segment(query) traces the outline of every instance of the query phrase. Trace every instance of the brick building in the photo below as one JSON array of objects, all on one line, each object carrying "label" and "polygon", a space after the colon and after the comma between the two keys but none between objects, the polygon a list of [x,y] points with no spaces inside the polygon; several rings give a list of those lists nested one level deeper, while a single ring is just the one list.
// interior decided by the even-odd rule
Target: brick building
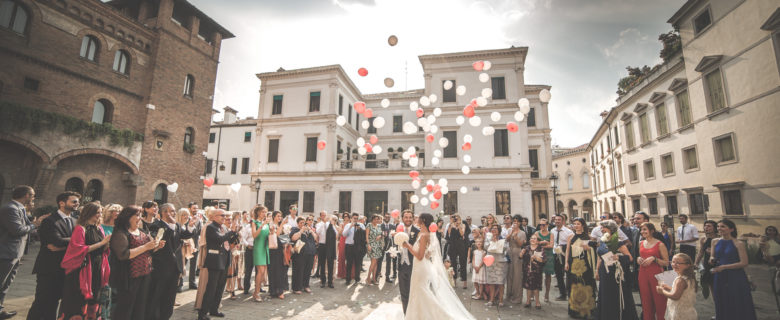
[{"label": "brick building", "polygon": [[[199,179],[204,166],[203,152],[207,149],[212,100],[221,41],[234,35],[185,0],[118,0],[106,2],[91,0],[0,0],[0,201],[8,201],[13,185],[26,184],[34,186],[38,195],[38,206],[52,205],[57,194],[64,190],[75,190],[92,199],[108,203],[130,204],[153,199],[181,204],[202,199],[202,185]],[[174,182],[180,186],[175,194],[169,195],[166,187]]]}]

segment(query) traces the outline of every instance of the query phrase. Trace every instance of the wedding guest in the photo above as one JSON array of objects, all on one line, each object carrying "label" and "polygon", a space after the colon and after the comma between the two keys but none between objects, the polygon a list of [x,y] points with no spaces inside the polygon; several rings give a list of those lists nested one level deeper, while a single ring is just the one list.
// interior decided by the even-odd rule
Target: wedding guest
[{"label": "wedding guest", "polygon": [[712,220],[708,220],[703,223],[703,229],[706,237],[700,238],[699,250],[695,259],[694,266],[697,267],[701,264],[702,268],[700,275],[700,282],[703,296],[706,300],[713,291],[713,275],[711,271],[713,266],[710,260],[712,244],[713,239],[717,237],[717,222]]},{"label": "wedding guest", "polygon": [[152,251],[161,248],[166,244],[163,240],[157,243],[147,233],[140,231],[142,209],[134,205],[123,208],[116,220],[115,227],[110,239],[110,263],[111,267],[110,280],[110,287],[116,291],[116,297],[113,312],[111,316],[111,320],[138,319],[145,319],[147,306],[152,267]]},{"label": "wedding guest", "polygon": [[307,223],[307,218],[298,217],[298,227],[291,228],[291,239],[295,246],[296,250],[292,257],[292,292],[299,295],[303,291],[311,293],[309,282],[311,277],[309,275],[313,265],[313,260],[316,253],[316,242],[317,235]]},{"label": "wedding guest", "polygon": [[566,251],[568,247],[568,241],[574,233],[569,228],[564,226],[564,218],[560,215],[556,215],[554,218],[555,227],[550,231],[553,235],[554,251],[556,256],[554,260],[554,267],[559,295],[556,299],[558,301],[563,301],[567,300],[567,283],[565,276],[567,275],[564,267],[566,263]]},{"label": "wedding guest", "polygon": [[520,220],[521,224],[520,225],[520,229],[528,236],[532,235],[536,233],[536,229],[532,226],[529,225],[529,220],[525,217],[521,217]]},{"label": "wedding guest", "polygon": [[710,260],[714,267],[710,270],[714,275],[714,285],[713,298],[715,306],[716,320],[735,319],[757,319],[749,281],[744,269],[748,264],[747,250],[744,242],[737,239],[737,228],[733,221],[724,219],[718,222],[718,231],[721,237],[713,240]]},{"label": "wedding guest", "polygon": [[695,278],[694,266],[690,257],[684,253],[679,253],[672,258],[671,266],[678,275],[671,287],[667,284],[663,284],[656,287],[657,292],[668,298],[668,305],[667,305],[669,320],[697,320],[697,312],[695,308],[697,286]]},{"label": "wedding guest", "polygon": [[537,230],[536,234],[540,245],[544,248],[545,254],[545,263],[542,272],[544,276],[545,294],[545,302],[549,302],[549,295],[551,284],[552,275],[555,275],[555,262],[556,256],[554,253],[554,242],[551,240],[552,236],[548,229],[548,223],[547,219],[542,218],[537,226]]},{"label": "wedding guest", "polygon": [[621,213],[618,212],[610,214],[612,219],[617,225],[620,231],[619,236],[621,232],[627,239],[619,239],[620,241],[625,243],[629,249],[629,252],[632,245],[630,238],[633,233],[630,227],[626,221],[624,215]]},{"label": "wedding guest", "polygon": [[669,263],[666,246],[660,240],[656,238],[656,231],[655,227],[652,223],[646,222],[642,223],[640,231],[645,240],[640,243],[639,248],[640,257],[636,258],[640,267],[638,277],[643,316],[643,320],[663,319],[666,311],[667,302],[666,297],[659,293],[655,289],[658,284],[655,276],[663,271],[663,267],[668,266]]},{"label": "wedding guest", "polygon": [[224,226],[233,231],[236,232],[236,237],[230,239],[229,242],[230,253],[229,260],[229,264],[226,273],[226,291],[230,293],[230,299],[234,300],[238,298],[234,291],[242,290],[241,277],[243,273],[243,251],[238,234],[241,228],[241,212],[236,211],[226,218]]},{"label": "wedding guest", "polygon": [[256,269],[255,284],[255,288],[252,299],[256,302],[262,302],[260,295],[262,291],[262,285],[266,278],[269,264],[270,264],[269,239],[272,223],[271,218],[267,214],[267,208],[261,205],[257,205],[253,210],[252,233],[253,239],[253,262]]},{"label": "wedding guest", "polygon": [[497,220],[494,214],[489,214],[485,217],[485,221],[483,224],[483,234],[486,235],[491,233],[490,228],[495,224],[497,224]]},{"label": "wedding guest", "polygon": [[353,275],[356,281],[359,282],[362,262],[359,245],[357,244],[356,239],[360,237],[358,234],[356,238],[357,231],[366,228],[359,221],[357,213],[352,213],[351,222],[345,225],[341,235],[346,237],[345,243],[346,245],[346,256],[347,254],[346,265],[347,272],[346,279],[346,285],[350,285]]},{"label": "wedding guest", "polygon": [[667,249],[668,255],[670,258],[672,255],[672,249],[673,249],[671,236],[668,231],[668,226],[663,220],[660,224],[660,233],[661,235],[660,240],[663,242]]},{"label": "wedding guest", "polygon": [[206,219],[206,223],[204,223],[200,229],[200,236],[197,243],[198,251],[202,253],[198,255],[197,263],[198,273],[198,285],[194,307],[196,310],[200,310],[203,303],[209,278],[208,274],[209,270],[204,267],[205,260],[208,254],[207,249],[206,227],[213,221],[212,212],[216,212],[217,208],[209,206],[204,208],[204,215]]},{"label": "wedding guest", "polygon": [[[567,276],[569,295],[568,313],[570,317],[577,318],[590,318],[595,311],[596,305],[595,256],[595,251],[590,246],[590,237],[586,223],[583,218],[577,217],[572,220],[573,234],[568,238],[565,255],[566,259],[564,268],[567,272]],[[556,218],[556,221],[561,218]]]},{"label": "wedding guest", "polygon": [[293,204],[288,207],[289,211],[289,213],[284,219],[282,224],[287,225],[288,225],[290,229],[297,226],[297,220],[298,216],[297,214],[298,212],[297,205]]},{"label": "wedding guest", "polygon": [[522,263],[524,267],[523,287],[526,291],[526,302],[524,306],[526,308],[530,308],[532,298],[534,299],[536,309],[541,309],[541,303],[539,299],[539,292],[542,286],[542,274],[545,264],[545,250],[538,240],[538,235],[535,234],[530,237],[529,245],[520,250],[520,258],[519,263]]},{"label": "wedding guest", "polygon": [[639,254],[639,245],[644,238],[640,229],[642,223],[650,222],[649,215],[642,211],[637,211],[633,216],[632,221],[633,225],[631,228],[632,233],[630,237],[631,243],[630,251],[633,258],[635,258],[632,264],[632,269],[628,277],[631,283],[633,292],[639,291],[639,285],[638,276],[640,267],[638,262]]},{"label": "wedding guest", "polygon": [[493,261],[492,265],[486,265],[486,285],[489,296],[489,300],[485,305],[492,306],[496,304],[496,300],[498,300],[498,306],[503,307],[503,299],[504,285],[506,278],[507,263],[505,256],[505,240],[501,238],[500,232],[500,225],[494,224],[490,229],[490,234],[486,236],[487,255],[492,257]]},{"label": "wedding guest", "polygon": [[527,264],[523,263],[521,252],[526,243],[527,235],[521,229],[521,216],[515,215],[512,220],[512,225],[506,239],[509,245],[507,254],[509,258],[506,285],[506,297],[511,303],[516,304],[522,303],[523,298],[524,268]]},{"label": "wedding guest", "polygon": [[[192,257],[188,258],[189,268],[188,276],[189,278],[189,289],[195,290],[198,288],[195,282],[196,275],[198,277],[199,264],[198,253],[200,248],[198,239],[193,239],[194,245],[192,248]],[[195,235],[200,235],[202,232],[202,228],[204,221],[203,214],[199,210],[198,205],[194,202],[190,202],[188,205],[191,219],[195,220],[195,226],[192,232]]]},{"label": "wedding guest", "polygon": [[65,250],[69,244],[73,228],[76,224],[76,220],[71,215],[78,207],[81,196],[77,193],[69,191],[59,194],[56,198],[58,209],[57,213],[51,215],[42,221],[38,232],[41,242],[39,252],[33,267],[33,272],[36,276],[36,282],[35,297],[28,313],[27,319],[55,319],[57,315],[57,308],[63,293],[63,286],[65,275],[64,270],[60,264],[65,254]]},{"label": "wedding guest", "polygon": [[[333,263],[336,255],[337,235],[342,233],[337,225],[338,221],[338,217],[329,218],[326,211],[320,212],[320,221],[316,226],[316,230],[318,242],[317,252],[318,256],[317,258],[320,271],[320,287],[323,288],[326,286],[326,280],[329,288],[333,288],[333,274],[334,276]],[[348,271],[349,269],[350,250],[345,250]],[[352,272],[347,272],[347,279],[350,279]]]},{"label": "wedding guest", "polygon": [[65,270],[65,277],[63,294],[59,312],[60,318],[65,319],[79,318],[90,319],[97,319],[99,312],[99,306],[97,298],[98,292],[108,284],[110,269],[108,260],[110,236],[105,235],[102,228],[98,226],[103,210],[99,203],[91,202],[85,205],[78,219],[61,265]]},{"label": "wedding guest", "polygon": [[774,266],[780,264],[780,234],[775,226],[767,226],[765,229],[765,234],[760,238],[759,247],[761,251],[762,255],[764,259],[770,266]]},{"label": "wedding guest", "polygon": [[191,218],[190,211],[188,208],[180,208],[176,214],[176,223],[183,227],[188,225],[192,222],[194,226],[187,229],[193,236],[187,239],[183,239],[181,247],[182,271],[179,277],[177,293],[183,292],[183,283],[187,272],[186,261],[194,257],[193,255],[195,246],[193,239],[200,234],[195,232],[196,228],[194,225],[197,223],[196,220]]},{"label": "wedding guest", "polygon": [[370,260],[370,264],[366,280],[365,281],[367,285],[378,284],[377,275],[378,260],[384,255],[383,247],[384,249],[384,238],[382,230],[379,224],[382,219],[380,215],[375,214],[371,216],[371,222],[368,226],[366,234],[367,249]]},{"label": "wedding guest", "polygon": [[[339,234],[338,248],[337,252],[338,254],[338,262],[337,260],[338,268],[336,278],[338,279],[342,279],[346,278],[346,255],[345,251],[346,243],[345,244],[346,237]],[[341,224],[344,225],[350,220],[350,215],[345,211],[342,215],[342,220]]]},{"label": "wedding guest", "polygon": [[103,210],[102,217],[101,226],[106,236],[107,236],[113,233],[114,226],[116,219],[121,211],[122,210],[122,206],[118,204],[108,204]]},{"label": "wedding guest", "polygon": [[685,214],[680,214],[679,217],[680,226],[677,228],[676,241],[679,246],[680,252],[686,254],[690,257],[696,257],[696,245],[699,239],[698,230],[696,226],[688,223],[688,216]]},{"label": "wedding guest", "polygon": [[269,236],[269,242],[274,241],[273,236],[275,234],[276,247],[269,244],[269,263],[268,268],[269,296],[281,299],[284,299],[285,284],[287,283],[287,276],[288,266],[285,265],[284,256],[284,244],[280,238],[283,233],[282,216],[282,211],[274,211],[272,215],[272,221],[270,228],[271,236]]},{"label": "wedding guest", "polygon": [[[488,299],[487,294],[484,288],[486,281],[486,273],[483,260],[486,254],[484,247],[484,240],[478,236],[475,240],[473,254],[473,262],[472,279],[475,290],[472,295],[472,299],[477,300]],[[479,229],[475,229],[478,234]]]},{"label": "wedding guest", "polygon": [[225,220],[229,215],[223,209],[214,209],[211,213],[212,222],[204,228],[206,235],[206,245],[205,250],[201,252],[206,256],[204,260],[203,267],[204,271],[208,274],[208,279],[206,284],[201,306],[198,313],[198,320],[210,319],[207,314],[214,317],[225,317],[224,313],[219,311],[220,303],[222,295],[225,289],[226,281],[226,268],[228,265],[230,256],[228,243],[232,238],[236,238],[236,233],[223,227]]},{"label": "wedding guest", "polygon": [[[392,239],[390,236],[395,230],[396,223],[391,223],[391,217],[390,213],[384,213],[382,222],[380,225],[382,232],[383,249],[382,247],[383,254],[377,261],[377,279],[382,277],[382,270],[383,261],[385,261],[385,280],[392,283],[395,277],[397,269],[396,268],[396,258],[390,254],[389,249],[394,246]],[[391,263],[393,267],[392,276],[390,271]]]},{"label": "wedding guest", "polygon": [[471,233],[470,226],[463,224],[462,220],[459,214],[453,214],[451,217],[453,221],[446,230],[446,238],[448,245],[448,255],[456,275],[455,278],[456,285],[457,283],[458,275],[463,283],[463,288],[467,289],[467,257],[468,235]]},{"label": "wedding guest", "polygon": [[501,233],[502,238],[506,239],[509,235],[512,230],[513,227],[512,218],[510,215],[504,215],[503,218],[503,223]]},{"label": "wedding guest", "polygon": [[[597,249],[598,258],[596,278],[599,282],[598,291],[598,308],[597,319],[612,319],[633,320],[638,319],[630,283],[625,279],[626,271],[630,267],[631,255],[624,241],[620,241],[618,233],[619,227],[614,220],[606,220],[599,223],[603,231],[603,235],[597,240],[599,245]],[[605,260],[604,256],[610,256],[609,260]]]},{"label": "wedding guest", "polygon": [[255,269],[254,260],[254,238],[252,232],[253,221],[250,217],[248,212],[242,216],[242,226],[239,233],[241,244],[244,249],[244,266],[243,291],[244,295],[248,295],[250,291],[253,278],[252,279],[252,274]]},{"label": "wedding guest", "polygon": [[142,224],[141,229],[148,234],[149,232],[149,226],[153,223],[159,218],[158,214],[159,208],[157,203],[151,200],[143,203],[142,206],[143,211],[142,216]]}]

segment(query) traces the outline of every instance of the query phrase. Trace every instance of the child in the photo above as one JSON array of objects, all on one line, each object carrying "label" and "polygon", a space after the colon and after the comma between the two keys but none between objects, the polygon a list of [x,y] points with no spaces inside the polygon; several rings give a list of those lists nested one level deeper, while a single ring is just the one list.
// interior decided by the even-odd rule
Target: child
[{"label": "child", "polygon": [[485,272],[483,266],[483,259],[485,255],[484,244],[483,240],[480,238],[475,238],[475,247],[473,251],[473,263],[472,261],[473,271],[472,273],[473,277],[473,281],[475,289],[475,293],[472,297],[472,299],[477,300],[483,299],[484,294],[482,286],[484,283]]},{"label": "child", "polygon": [[672,268],[678,275],[671,287],[665,283],[656,287],[657,292],[669,298],[667,308],[670,320],[678,320],[697,319],[697,313],[694,307],[696,300],[697,283],[696,283],[692,259],[687,254],[679,253],[672,258]]},{"label": "child", "polygon": [[445,259],[447,260],[444,260],[444,266],[447,271],[448,278],[450,283],[453,288],[455,287],[454,273],[454,269],[451,267],[451,263],[449,259]]}]

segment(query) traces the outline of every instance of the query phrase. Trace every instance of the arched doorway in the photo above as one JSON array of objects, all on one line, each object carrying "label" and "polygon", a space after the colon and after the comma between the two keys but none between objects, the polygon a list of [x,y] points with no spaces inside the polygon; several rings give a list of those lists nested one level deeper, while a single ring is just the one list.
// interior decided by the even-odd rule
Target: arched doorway
[{"label": "arched doorway", "polygon": [[[17,143],[6,140],[0,140],[0,170],[3,174],[2,181],[3,186],[0,192],[0,199],[2,199],[2,203],[6,203],[10,198],[10,192],[3,192],[6,188],[10,189],[17,185],[24,185],[35,186],[41,167],[44,162],[43,155],[29,148],[23,143]],[[39,193],[44,193],[37,190],[35,190]],[[44,160],[48,163],[48,158]]]},{"label": "arched doorway", "polygon": [[154,201],[160,205],[164,204],[164,203],[168,202],[168,194],[167,185],[161,183],[156,186],[154,193]]},{"label": "arched doorway", "polygon": [[76,191],[82,195],[82,202],[100,201],[104,204],[111,203],[130,204],[135,202],[136,187],[124,179],[125,173],[132,173],[133,169],[123,162],[110,156],[99,154],[81,154],[63,158],[56,163],[56,170],[49,189],[53,191],[53,197],[62,190]]},{"label": "arched doorway", "polygon": [[593,204],[592,200],[588,199],[587,199],[583,201],[582,210],[583,214],[583,218],[587,221],[593,221],[593,217],[592,215],[594,211],[593,210]]},{"label": "arched doorway", "polygon": [[562,201],[560,200],[557,201],[556,209],[556,213],[559,214],[565,213],[564,209],[564,205]]},{"label": "arched doorway", "polygon": [[578,211],[577,210],[577,204],[575,200],[570,200],[568,203],[567,207],[569,214],[572,218],[574,217],[578,217],[580,216]]}]

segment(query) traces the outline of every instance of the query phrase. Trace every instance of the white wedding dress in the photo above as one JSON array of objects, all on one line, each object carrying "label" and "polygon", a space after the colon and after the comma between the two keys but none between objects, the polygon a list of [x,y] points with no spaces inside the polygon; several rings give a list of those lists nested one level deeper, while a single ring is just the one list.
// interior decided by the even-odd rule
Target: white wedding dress
[{"label": "white wedding dress", "polygon": [[[440,247],[437,237],[432,233],[428,233],[429,240],[423,260],[414,260],[410,284],[409,302],[406,313],[405,319],[410,320],[419,319],[423,320],[440,319],[475,319],[464,306],[449,282],[440,251]],[[415,251],[419,249],[420,242],[418,238],[414,246]]]}]

